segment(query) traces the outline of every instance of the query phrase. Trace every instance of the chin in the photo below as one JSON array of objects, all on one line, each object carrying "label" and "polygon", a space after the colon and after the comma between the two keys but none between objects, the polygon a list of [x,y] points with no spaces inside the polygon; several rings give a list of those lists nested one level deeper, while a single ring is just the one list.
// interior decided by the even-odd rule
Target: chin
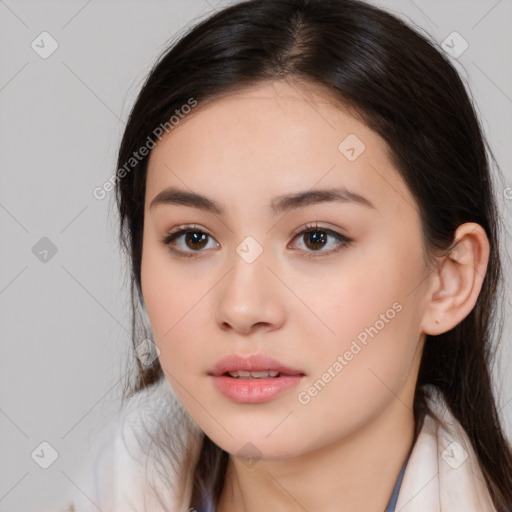
[{"label": "chin", "polygon": [[287,432],[283,431],[279,433],[275,432],[269,435],[270,429],[236,429],[226,424],[226,428],[233,438],[224,432],[221,436],[217,435],[215,436],[207,434],[218,446],[233,456],[254,460],[284,460],[293,458],[298,456],[306,451],[307,447],[300,445],[296,440],[294,435],[290,436]]}]

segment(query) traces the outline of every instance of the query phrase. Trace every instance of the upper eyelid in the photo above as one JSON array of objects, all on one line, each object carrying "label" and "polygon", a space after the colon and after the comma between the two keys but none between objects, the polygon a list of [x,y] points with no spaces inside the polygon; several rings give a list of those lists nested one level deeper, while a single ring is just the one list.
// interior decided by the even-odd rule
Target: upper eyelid
[{"label": "upper eyelid", "polygon": [[[191,225],[179,225],[174,228],[166,233],[165,238],[175,235],[181,235],[187,232],[201,232],[213,238],[215,238],[208,230],[198,225],[193,224]],[[307,231],[311,231],[316,229],[324,231],[331,233],[337,234],[343,237],[348,238],[348,237],[342,233],[338,233],[335,229],[323,226],[318,224],[318,221],[312,223],[308,223],[294,230],[290,235],[294,237]],[[342,231],[344,229],[338,228]]]},{"label": "upper eyelid", "polygon": [[[315,221],[302,226],[293,231],[291,235],[293,240],[299,236],[315,230],[324,231],[329,235],[337,239],[339,243],[346,244],[354,241],[351,238],[331,228],[329,228],[319,225],[319,221]],[[171,246],[171,242],[173,242],[189,232],[200,232],[205,234],[214,240],[218,243],[213,235],[210,234],[207,230],[196,224],[190,225],[179,225],[170,231],[163,237],[162,241],[166,246]],[[318,254],[327,253],[331,251],[313,251],[311,253],[318,252]],[[204,251],[200,250],[198,251],[180,251],[182,252],[199,253]]]},{"label": "upper eyelid", "polygon": [[316,229],[319,230],[338,234],[342,236],[344,235],[342,233],[338,233],[337,229],[344,231],[340,228],[332,228],[321,225],[318,223],[322,221],[316,221],[314,222],[308,223],[300,227],[293,231],[292,236],[295,236],[304,232],[308,231],[312,231]]}]

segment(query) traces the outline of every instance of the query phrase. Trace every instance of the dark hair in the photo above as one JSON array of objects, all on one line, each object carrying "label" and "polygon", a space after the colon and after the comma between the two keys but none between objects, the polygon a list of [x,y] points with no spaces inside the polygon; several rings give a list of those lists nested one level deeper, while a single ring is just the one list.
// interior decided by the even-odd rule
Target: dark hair
[{"label": "dark hair", "polygon": [[[476,305],[462,322],[446,333],[426,338],[414,400],[414,413],[417,433],[423,416],[428,409],[423,385],[429,383],[440,388],[450,409],[467,433],[473,445],[490,493],[498,512],[512,507],[512,451],[502,429],[493,391],[490,370],[495,354],[492,339],[502,337],[502,320],[497,300],[502,281],[499,242],[500,219],[491,179],[490,160],[494,158],[484,136],[471,100],[459,75],[447,57],[426,37],[389,13],[358,0],[249,0],[232,5],[199,22],[165,52],[150,72],[130,114],[119,151],[118,166],[119,170],[159,127],[192,98],[202,105],[229,92],[279,79],[317,86],[337,104],[346,106],[387,142],[393,163],[414,196],[421,214],[424,248],[428,263],[453,248],[455,228],[466,222],[476,222],[484,228],[490,243],[490,254],[487,271]],[[120,238],[131,264],[132,331],[134,348],[139,339],[137,315],[141,293],[141,257],[147,160],[146,156],[116,182],[116,196],[120,219]],[[228,455],[205,436],[200,458],[194,473],[194,500],[199,500],[203,492],[211,491],[216,501],[222,489]],[[129,393],[134,393],[164,378],[158,358],[150,368],[138,363],[137,380]]]}]

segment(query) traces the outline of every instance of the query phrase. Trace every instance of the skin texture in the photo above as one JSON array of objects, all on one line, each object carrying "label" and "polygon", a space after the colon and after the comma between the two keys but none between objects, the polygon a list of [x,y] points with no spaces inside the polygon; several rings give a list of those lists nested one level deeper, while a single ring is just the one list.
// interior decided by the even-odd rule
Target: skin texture
[{"label": "skin texture", "polygon": [[[145,306],[166,377],[192,418],[213,441],[231,454],[226,482],[217,511],[247,510],[383,511],[414,437],[413,397],[425,334],[440,334],[458,324],[472,309],[479,294],[488,259],[488,241],[482,228],[474,223],[460,226],[456,234],[459,243],[453,255],[437,259],[437,266],[429,269],[424,260],[418,208],[405,183],[391,163],[385,141],[314,87],[278,81],[232,93],[198,108],[179,124],[152,149],[148,166],[141,275]],[[299,385],[262,404],[237,404],[217,392],[208,373],[219,359],[232,354],[265,354],[305,374]],[[275,214],[269,208],[272,198],[305,190],[344,187],[370,200],[373,208],[352,202],[322,202]],[[226,208],[223,216],[188,206],[169,204],[149,208],[153,197],[169,186],[209,196]],[[171,251],[161,240],[176,226],[194,225],[209,236],[198,246],[182,235],[173,245],[186,256]],[[315,247],[309,234],[297,235],[303,226],[317,222],[319,230],[330,229],[353,240],[341,246],[331,234]],[[340,370],[334,364],[371,325],[378,330]],[[365,150],[351,162],[338,145],[352,133],[365,144]],[[250,264],[235,249],[250,235],[262,249],[262,253]],[[313,396],[307,391],[330,369],[331,379]],[[250,463],[239,455],[249,451],[256,458]]]}]

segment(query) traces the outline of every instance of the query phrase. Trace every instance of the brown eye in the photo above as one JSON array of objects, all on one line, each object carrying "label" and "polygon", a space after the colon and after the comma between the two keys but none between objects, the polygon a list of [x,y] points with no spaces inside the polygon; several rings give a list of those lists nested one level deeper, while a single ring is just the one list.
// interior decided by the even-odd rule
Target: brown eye
[{"label": "brown eye", "polygon": [[[330,229],[318,227],[317,223],[305,226],[301,231],[296,234],[295,238],[302,242],[300,249],[304,252],[306,257],[315,257],[326,256],[338,252],[344,247],[349,245],[353,240],[337,232]],[[326,246],[327,250],[323,250]]]},{"label": "brown eye", "polygon": [[190,231],[185,234],[185,243],[189,248],[194,249],[202,249],[206,244],[207,239],[208,235],[204,233],[197,231]]},{"label": "brown eye", "polygon": [[[191,226],[187,228],[182,227],[166,236],[161,242],[168,247],[171,252],[186,256],[194,256],[195,253],[206,252],[203,250],[207,245],[211,238],[213,242],[213,238],[198,227]],[[217,248],[220,245],[216,244]]]},{"label": "brown eye", "polygon": [[316,250],[322,247],[327,241],[326,232],[321,230],[314,230],[304,233],[303,235],[307,241],[305,242],[307,247],[311,249]]}]

